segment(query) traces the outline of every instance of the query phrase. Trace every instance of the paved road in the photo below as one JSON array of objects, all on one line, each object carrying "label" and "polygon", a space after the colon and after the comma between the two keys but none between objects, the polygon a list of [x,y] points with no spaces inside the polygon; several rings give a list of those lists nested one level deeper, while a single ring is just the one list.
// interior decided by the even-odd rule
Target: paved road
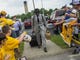
[{"label": "paved road", "polygon": [[[38,58],[37,57],[33,59],[29,59],[31,60],[80,60],[80,55],[77,57],[70,58],[72,51],[71,49],[70,51],[66,52],[65,53],[53,56],[46,56]],[[30,29],[25,30],[29,33],[28,34],[32,35],[31,34],[31,31],[33,30]],[[76,59],[74,59],[74,58],[75,58]]]},{"label": "paved road", "polygon": [[76,57],[69,57],[71,56],[71,52],[66,52],[64,53],[59,55],[53,56],[49,56],[47,57],[35,58],[31,60],[80,60],[80,55]]}]

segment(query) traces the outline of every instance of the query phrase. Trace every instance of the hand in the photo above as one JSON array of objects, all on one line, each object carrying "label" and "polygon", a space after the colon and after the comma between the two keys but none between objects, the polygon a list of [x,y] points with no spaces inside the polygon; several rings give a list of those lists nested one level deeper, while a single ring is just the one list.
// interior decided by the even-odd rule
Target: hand
[{"label": "hand", "polygon": [[26,33],[25,31],[21,34],[25,36],[27,33],[27,31]]},{"label": "hand", "polygon": [[10,60],[11,55],[6,55],[4,59],[5,60]]},{"label": "hand", "polygon": [[74,24],[72,25],[74,26],[78,26],[80,24],[76,23]]},{"label": "hand", "polygon": [[54,26],[59,25],[59,23],[54,23]]},{"label": "hand", "polygon": [[65,16],[70,16],[70,14],[66,13]]}]

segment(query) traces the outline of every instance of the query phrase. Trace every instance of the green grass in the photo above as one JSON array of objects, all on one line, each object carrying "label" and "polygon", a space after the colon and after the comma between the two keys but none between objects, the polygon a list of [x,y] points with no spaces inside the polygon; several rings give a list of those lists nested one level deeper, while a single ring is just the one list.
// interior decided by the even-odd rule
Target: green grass
[{"label": "green grass", "polygon": [[19,47],[21,55],[23,54],[24,48],[24,42],[22,42]]},{"label": "green grass", "polygon": [[51,37],[51,41],[52,41],[59,46],[64,49],[69,47],[67,46],[69,45],[65,44],[65,43],[60,35],[52,35]]}]

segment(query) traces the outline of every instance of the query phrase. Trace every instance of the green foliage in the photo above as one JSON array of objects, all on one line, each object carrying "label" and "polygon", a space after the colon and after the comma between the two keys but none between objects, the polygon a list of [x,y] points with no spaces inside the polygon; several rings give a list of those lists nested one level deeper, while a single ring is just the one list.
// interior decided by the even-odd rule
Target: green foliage
[{"label": "green foliage", "polygon": [[28,14],[26,14],[27,18],[31,18],[32,14],[31,12],[28,12]]},{"label": "green foliage", "polygon": [[10,18],[10,15],[7,15],[6,18]]},{"label": "green foliage", "polygon": [[65,43],[61,37],[60,35],[52,35],[51,38],[52,41],[59,46],[64,49],[64,48],[68,48],[68,45],[66,44]]},{"label": "green foliage", "polygon": [[51,9],[50,8],[48,13],[50,16],[53,11],[52,9]]},{"label": "green foliage", "polygon": [[24,21],[26,18],[27,20],[27,18],[26,14],[22,14],[21,16],[21,20]]},{"label": "green foliage", "polygon": [[[31,10],[33,11],[26,13],[28,14],[15,15],[18,17],[16,18],[21,18],[22,22],[23,21],[26,19],[30,19],[34,12],[34,10]],[[40,11],[41,14],[43,14],[43,12],[46,17],[47,15],[50,16],[53,11],[52,9],[47,10],[43,8],[41,8]]]},{"label": "green foliage", "polygon": [[54,11],[58,10],[58,8],[55,8]]},{"label": "green foliage", "polygon": [[19,47],[21,55],[23,54],[24,48],[24,42],[22,42]]},{"label": "green foliage", "polygon": [[21,15],[16,15],[17,18],[21,18]]},{"label": "green foliage", "polygon": [[40,12],[42,15],[44,12],[45,17],[47,15],[50,15],[48,10],[47,10],[43,8],[42,9],[41,7]]},{"label": "green foliage", "polygon": [[22,22],[23,21],[26,19],[30,19],[32,15],[32,14],[33,13],[29,12],[26,14],[17,15],[16,14],[17,18],[21,18]]}]

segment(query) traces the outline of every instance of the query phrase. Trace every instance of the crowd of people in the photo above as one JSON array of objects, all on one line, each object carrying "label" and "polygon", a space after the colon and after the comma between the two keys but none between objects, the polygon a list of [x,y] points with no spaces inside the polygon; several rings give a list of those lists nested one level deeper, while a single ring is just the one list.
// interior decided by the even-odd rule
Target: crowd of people
[{"label": "crowd of people", "polygon": [[[7,13],[5,11],[1,11],[0,14],[0,60],[16,60],[15,55],[15,50],[19,51],[18,50],[19,46],[22,41],[23,41],[26,34],[26,32],[20,33],[21,29],[22,29],[21,24],[21,22],[15,18],[17,17],[15,16],[13,16],[12,19],[10,19],[6,18]],[[42,45],[43,48],[45,53],[46,51],[47,53],[46,40],[45,34],[48,26],[47,25],[46,19],[45,19],[44,15],[40,14],[40,13],[39,9],[35,9],[34,11],[34,15],[32,17],[32,21],[31,19],[32,23],[32,34],[35,33],[38,45],[38,46],[40,49]],[[76,27],[76,28],[73,35],[78,38],[80,38],[78,36],[79,32],[80,20],[80,1],[78,0],[72,0],[71,6],[72,4],[73,7],[72,8],[66,7],[66,6],[61,9],[65,10],[65,14],[62,19],[62,20],[53,24],[56,26],[62,24],[63,26],[64,23],[68,23],[74,20],[75,22],[76,20],[76,23],[72,25]],[[80,49],[79,45],[78,47],[77,45],[76,48],[73,53],[79,53]],[[76,30],[77,28],[77,32]]]},{"label": "crowd of people", "polygon": [[[69,29],[67,28],[69,23],[74,27],[73,29],[73,33],[70,35],[74,36],[72,38],[76,37],[74,38],[77,40],[79,40],[79,35],[78,37],[79,33],[80,21],[80,0],[72,0],[72,3],[69,5],[72,5],[72,8],[70,8],[66,6],[65,6],[61,9],[65,10],[65,14],[63,16],[62,20],[58,22],[54,23],[55,26],[63,24],[62,25],[61,28],[62,26],[61,30],[61,34],[66,35],[67,36],[64,31],[65,30],[68,29],[67,30]],[[80,49],[79,45],[76,45],[76,49],[74,50],[73,54],[79,53]],[[66,25],[65,29],[64,28],[65,24]],[[68,35],[70,32],[68,31]],[[69,37],[70,36],[66,37],[69,38]],[[66,38],[65,35],[64,37]],[[72,21],[73,21],[73,22],[72,23]]]},{"label": "crowd of people", "polygon": [[6,18],[6,14],[8,14],[4,11],[1,11],[0,14],[0,60],[16,60],[15,55],[15,49],[18,51],[19,46],[22,41],[23,41],[25,36],[27,33],[25,32],[24,31],[21,35],[20,32],[21,28],[20,21],[16,20],[16,16],[13,17],[13,19],[10,19]]},{"label": "crowd of people", "polygon": [[[69,23],[72,24],[72,27],[74,27],[73,31],[74,29],[73,34],[71,31],[71,34],[72,38],[76,37],[77,39],[75,40],[79,40],[79,35],[78,37],[79,33],[80,19],[80,1],[78,0],[72,0],[72,3],[69,5],[72,5],[72,9],[71,7],[63,6],[62,9],[65,13],[63,15],[61,20],[59,22],[59,20],[54,23],[53,22],[54,26],[60,26],[61,24],[61,33],[64,34],[64,26],[65,24],[67,28]],[[47,53],[46,39],[45,35],[48,25],[47,27],[47,23],[44,15],[40,14],[40,13],[39,9],[35,9],[34,11],[34,15],[32,17],[32,21],[31,19],[32,23],[32,29],[33,33],[35,33],[37,40],[39,49],[40,47],[41,49],[41,45],[43,48],[45,53],[46,51]],[[80,48],[77,44],[76,46],[75,44],[76,48],[73,52],[73,54],[79,53],[80,49]],[[65,34],[67,37],[68,39],[69,37]],[[65,28],[66,30],[68,29],[66,28]],[[71,28],[70,27],[70,29],[71,29]],[[68,31],[68,33],[69,33],[69,32]],[[65,37],[65,36],[64,35],[64,37]]]},{"label": "crowd of people", "polygon": [[[30,39],[26,38],[27,40],[31,40],[31,38],[28,34],[26,36],[26,32],[21,33],[22,27],[21,22],[15,17],[17,16],[13,16],[12,19],[10,19],[6,18],[7,13],[5,11],[1,11],[0,14],[0,60],[16,60],[17,56],[19,56],[20,58],[19,53],[19,49],[18,49],[20,44],[25,38],[25,36],[29,37]],[[32,17],[32,31],[33,29],[32,34],[35,33],[37,42],[38,43],[38,47],[41,48],[42,45],[45,53],[46,51],[47,53],[46,43],[45,32],[46,34],[47,23],[45,18],[44,15],[40,14],[40,13],[39,9],[35,9],[34,14]],[[17,55],[16,54],[17,52]]]}]

